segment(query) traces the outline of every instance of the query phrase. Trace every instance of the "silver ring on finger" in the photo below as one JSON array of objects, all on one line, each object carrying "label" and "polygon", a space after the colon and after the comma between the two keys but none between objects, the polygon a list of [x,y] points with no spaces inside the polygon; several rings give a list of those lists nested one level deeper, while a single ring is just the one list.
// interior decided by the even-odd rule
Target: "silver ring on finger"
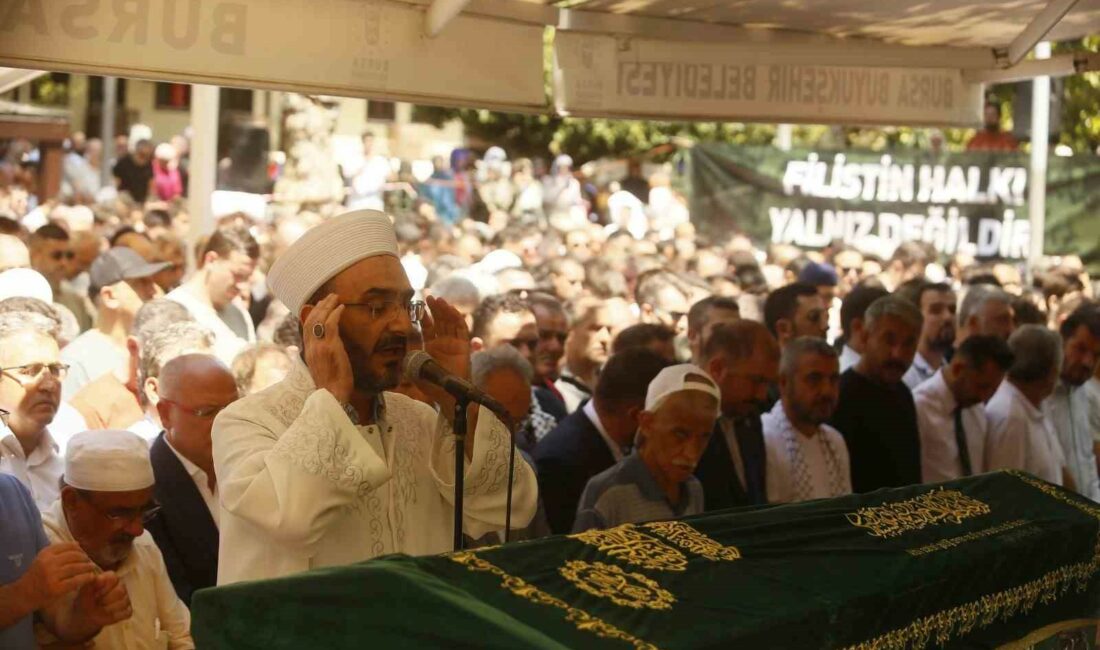
[{"label": "silver ring on finger", "polygon": [[323,339],[325,335],[325,328],[323,323],[315,323],[312,329],[313,335],[318,339]]}]

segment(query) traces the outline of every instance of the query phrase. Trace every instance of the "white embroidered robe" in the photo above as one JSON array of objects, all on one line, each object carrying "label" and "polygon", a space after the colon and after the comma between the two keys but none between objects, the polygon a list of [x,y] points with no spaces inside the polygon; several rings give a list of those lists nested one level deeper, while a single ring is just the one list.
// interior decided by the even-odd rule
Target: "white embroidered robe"
[{"label": "white embroidered robe", "polygon": [[[285,381],[238,401],[220,413],[213,426],[213,454],[221,508],[218,584],[276,577],[320,567],[353,563],[395,552],[417,555],[435,554],[453,550],[454,436],[447,422],[430,407],[399,394],[385,393],[382,426],[355,426],[329,391],[316,389],[307,367],[297,359]],[[479,414],[472,460],[466,461],[463,528],[473,539],[504,528],[510,435],[504,425],[484,408]],[[517,453],[513,491],[512,528],[526,527],[536,511],[537,485],[534,472]]]}]

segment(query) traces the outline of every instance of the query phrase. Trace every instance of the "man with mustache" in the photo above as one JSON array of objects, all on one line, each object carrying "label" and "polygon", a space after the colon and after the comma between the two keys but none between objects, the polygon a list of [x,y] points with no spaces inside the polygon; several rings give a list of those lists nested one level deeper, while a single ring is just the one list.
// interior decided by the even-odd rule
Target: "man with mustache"
[{"label": "man with mustache", "polygon": [[634,451],[610,468],[592,477],[581,496],[573,532],[614,527],[622,524],[671,519],[701,513],[703,509],[703,489],[693,472],[711,437],[714,420],[718,417],[721,397],[717,386],[704,370],[689,363],[664,368],[648,386],[644,411],[640,413]]},{"label": "man with mustache", "polygon": [[696,474],[705,489],[707,510],[712,510],[766,503],[766,454],[760,416],[767,409],[768,391],[777,379],[780,351],[778,343],[765,326],[751,320],[742,320],[735,323],[718,325],[711,333],[703,352],[707,362],[706,370],[720,388],[721,402],[721,416],[716,423],[714,434],[701,460]]},{"label": "man with mustache", "polygon": [[1012,354],[1004,340],[995,336],[974,335],[965,340],[947,365],[913,391],[917,411],[921,450],[922,480],[926,483],[946,481],[979,474],[985,471],[984,457],[989,428],[984,406],[996,392],[1012,362]]},{"label": "man with mustache", "polygon": [[897,487],[921,483],[921,454],[916,412],[912,395],[902,378],[912,363],[922,325],[921,312],[909,301],[895,295],[877,299],[866,311],[861,335],[863,352],[860,362],[841,375],[839,405],[829,424],[843,434],[849,450],[853,492],[867,492],[884,487]]},{"label": "man with mustache", "polygon": [[[417,384],[439,409],[390,391],[398,386],[410,337],[421,322],[425,349],[443,367],[459,377],[470,379],[470,334],[463,315],[444,301],[429,297],[427,306],[413,299],[414,292],[399,260],[396,235],[391,219],[381,212],[360,209],[326,220],[305,233],[273,265],[267,278],[273,294],[302,322],[303,352],[284,381],[232,404],[217,416],[212,431],[214,464],[220,501],[218,584],[281,576],[320,567],[349,564],[396,551],[412,555],[438,554],[452,549],[455,436],[453,432],[455,401],[449,394],[428,383]],[[486,409],[473,406],[465,413],[468,436],[458,451],[466,456],[464,533],[476,539],[505,527],[510,430]],[[511,523],[525,527],[534,515],[538,486],[529,464],[516,460]]]},{"label": "man with mustache", "polygon": [[824,341],[813,337],[800,337],[792,341],[783,349],[780,361],[779,384],[781,399],[762,420],[767,456],[767,497],[769,503],[799,502],[812,499],[836,497],[851,493],[849,459],[846,445],[841,434],[825,423],[835,411],[839,397],[839,364],[836,351]]},{"label": "man with mustache", "polygon": [[1091,403],[1086,384],[1100,360],[1100,307],[1091,302],[1075,310],[1062,324],[1059,331],[1062,339],[1063,360],[1059,381],[1052,394],[1043,405],[1043,410],[1057,434],[1066,458],[1066,464],[1079,493],[1095,501],[1100,501],[1100,481],[1093,442],[1094,431],[1090,425]]},{"label": "man with mustache", "polygon": [[922,283],[917,292],[916,301],[923,318],[923,322],[919,346],[912,365],[903,378],[903,382],[912,390],[931,377],[943,366],[946,353],[952,349],[956,334],[955,328],[956,296],[950,286],[944,283]]},{"label": "man with mustache", "polygon": [[[189,650],[195,647],[190,632],[190,614],[172,587],[161,553],[143,526],[159,509],[154,500],[154,475],[146,442],[136,434],[124,431],[99,430],[83,432],[73,437],[67,446],[60,498],[43,515],[43,525],[52,544],[77,542],[102,575],[114,576],[114,584],[109,593],[103,596],[131,615],[128,620],[103,627],[90,645],[99,648],[167,648],[171,650]],[[52,639],[42,637],[38,642],[47,646]]]}]

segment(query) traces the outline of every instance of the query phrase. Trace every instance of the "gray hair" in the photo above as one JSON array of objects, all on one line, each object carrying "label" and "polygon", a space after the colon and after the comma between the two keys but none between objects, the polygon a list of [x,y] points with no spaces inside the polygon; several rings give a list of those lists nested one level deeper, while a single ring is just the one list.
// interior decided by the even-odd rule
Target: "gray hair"
[{"label": "gray hair", "polygon": [[822,338],[803,336],[789,342],[783,349],[781,354],[779,371],[782,376],[792,378],[802,357],[809,354],[814,354],[833,359],[838,359],[837,351]]},{"label": "gray hair", "polygon": [[509,369],[519,374],[527,384],[531,384],[534,377],[534,372],[530,363],[513,347],[507,344],[503,344],[475,353],[471,359],[471,375],[474,386],[483,387],[488,378],[492,373],[504,369]]},{"label": "gray hair", "polygon": [[1017,329],[1009,338],[1008,345],[1014,356],[1013,362],[1007,373],[1008,377],[1017,382],[1031,382],[1047,379],[1051,374],[1060,370],[1063,358],[1061,338],[1057,333],[1041,325],[1024,325]]},{"label": "gray hair", "polygon": [[916,329],[919,333],[922,327],[923,319],[919,308],[910,301],[898,296],[888,295],[876,300],[869,306],[864,315],[864,329],[870,331],[874,329],[877,322],[883,317],[890,316],[897,318]]},{"label": "gray hair", "polygon": [[58,323],[39,313],[27,311],[0,312],[0,340],[7,338],[26,331],[31,331],[53,339],[57,339],[58,329]]},{"label": "gray hair", "polygon": [[140,385],[144,386],[147,379],[158,377],[164,365],[170,360],[187,352],[198,351],[206,352],[213,348],[215,339],[211,331],[195,322],[184,321],[169,324],[158,330],[149,333],[142,345],[140,364]]},{"label": "gray hair", "polygon": [[482,300],[477,286],[467,278],[456,275],[451,275],[438,280],[431,285],[427,292],[431,296],[444,299],[450,304],[477,304]]},{"label": "gray hair", "polygon": [[973,285],[966,292],[959,307],[957,317],[957,325],[961,327],[965,326],[972,316],[977,315],[988,302],[999,302],[1010,306],[1013,301],[1011,296],[1001,289],[991,285]]},{"label": "gray hair", "polygon": [[163,329],[169,325],[174,323],[195,321],[189,311],[180,303],[164,298],[157,298],[143,304],[136,314],[131,330],[133,335],[141,345],[155,332]]}]

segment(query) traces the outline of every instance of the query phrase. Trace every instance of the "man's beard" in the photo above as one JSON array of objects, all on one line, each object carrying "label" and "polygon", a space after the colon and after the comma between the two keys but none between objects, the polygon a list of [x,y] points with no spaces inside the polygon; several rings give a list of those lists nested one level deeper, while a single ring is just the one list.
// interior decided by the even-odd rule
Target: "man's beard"
[{"label": "man's beard", "polygon": [[818,426],[828,421],[835,409],[836,405],[831,401],[825,402],[820,400],[813,402],[807,403],[797,400],[793,400],[790,406],[795,415],[802,421],[813,425]]},{"label": "man's beard", "polygon": [[134,538],[128,534],[120,533],[111,539],[109,543],[96,553],[90,558],[100,567],[106,569],[112,569],[118,566],[128,557],[131,552]]},{"label": "man's beard", "polygon": [[940,352],[945,352],[953,346],[956,335],[955,326],[949,323],[944,325],[930,342],[930,347]]},{"label": "man's beard", "polygon": [[[387,366],[384,372],[380,375],[372,371],[370,364],[371,354],[366,352],[361,346],[345,337],[341,337],[347,352],[353,375],[353,384],[355,389],[360,392],[370,394],[379,394],[384,391],[394,389],[401,383],[402,363],[391,366]],[[378,352],[383,350],[399,348],[407,350],[407,337],[400,335],[387,334],[381,337],[375,345],[374,351]]]}]

